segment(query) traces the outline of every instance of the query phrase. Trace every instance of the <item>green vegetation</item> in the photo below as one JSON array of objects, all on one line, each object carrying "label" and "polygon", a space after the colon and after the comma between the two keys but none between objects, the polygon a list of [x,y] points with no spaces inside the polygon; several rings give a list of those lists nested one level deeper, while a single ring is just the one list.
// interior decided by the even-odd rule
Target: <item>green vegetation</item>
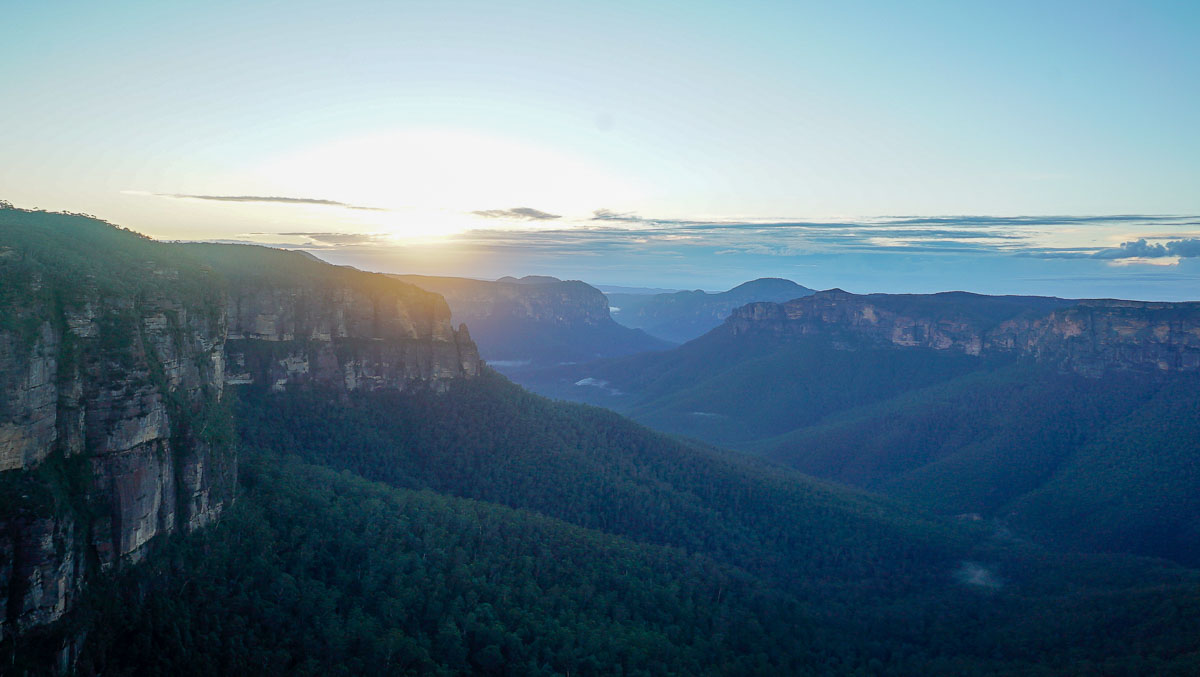
[{"label": "green vegetation", "polygon": [[81,523],[86,523],[90,511],[96,508],[88,501],[92,483],[91,468],[86,458],[78,457],[65,458],[60,454],[52,454],[34,469],[0,473],[0,514],[6,519],[33,520],[71,514]]},{"label": "green vegetation", "polygon": [[809,473],[884,492],[947,514],[971,513],[1000,518],[1013,527],[1054,545],[1095,551],[1128,552],[1170,557],[1192,565],[1200,564],[1200,536],[1195,527],[1200,508],[1194,489],[1200,481],[1195,465],[1200,437],[1200,379],[1187,375],[1166,379],[1128,374],[1098,380],[1019,364],[1003,369],[976,373],[872,405],[849,409],[814,425],[752,446],[767,457]]},{"label": "green vegetation", "polygon": [[[1126,380],[1120,386],[957,355],[839,350],[817,343],[732,343],[710,336],[671,356],[610,363],[614,379],[655,395],[637,406],[665,421],[698,409],[742,421],[722,435],[780,435],[763,452],[823,459],[847,480],[883,488],[934,510],[818,480],[758,458],[656,433],[612,412],[531,395],[490,370],[438,393],[414,383],[405,391],[352,392],[299,387],[276,393],[264,383],[188,400],[168,393],[175,447],[239,449],[239,461],[220,455],[206,472],[238,477],[238,499],[212,527],[152,541],[143,562],[95,577],[82,602],[55,624],[4,641],[5,675],[49,675],[66,645],[82,675],[356,674],[631,675],[753,674],[924,675],[1196,674],[1200,669],[1200,572],[1165,561],[1121,555],[1063,555],[1012,537],[993,521],[937,517],[994,484],[1000,471],[1011,490],[988,507],[1059,518],[1021,526],[1044,537],[1072,528],[1083,538],[1120,538],[1123,515],[1152,539],[1164,523],[1179,548],[1192,547],[1183,523],[1150,519],[1193,510],[1196,476],[1187,467],[1196,437],[1197,381]],[[113,260],[88,262],[95,281],[72,283],[70,269],[52,270],[51,249],[35,250],[40,216],[18,229],[23,248],[4,250],[5,280],[23,279],[27,290],[52,289],[50,310],[18,304],[25,314],[64,318],[63,308],[90,298],[106,298],[103,332],[144,344],[146,331],[120,310],[162,295],[196,304],[222,303],[223,289],[320,279],[375,294],[408,294],[431,309],[438,297],[389,280],[262,248],[154,243],[81,217],[51,214],[44,229],[75,267],[79,245],[114,254]],[[55,454],[35,470],[0,477],[0,512],[8,522],[69,510],[78,512],[76,538],[89,539],[90,458]],[[144,377],[164,391],[165,368],[151,356],[119,368],[119,355],[75,347],[66,358],[90,369],[145,369]],[[239,340],[247,360],[271,360],[291,344]],[[920,473],[955,487],[937,504],[921,496]],[[1164,485],[1163,496],[1137,503],[1115,502],[1115,492]],[[1089,513],[1111,520],[1109,532],[1081,529]],[[182,315],[167,312],[168,330],[179,332]]]},{"label": "green vegetation", "polygon": [[178,539],[152,560],[96,594],[90,611],[97,619],[79,669],[113,675],[310,674],[314,675],[415,674],[703,674],[801,673],[814,659],[808,651],[813,633],[800,604],[713,560],[668,548],[640,545],[534,514],[423,491],[397,490],[287,458],[259,455],[246,464],[240,504],[222,523],[204,534]]},{"label": "green vegetation", "polygon": [[[443,395],[428,392],[353,394],[348,404],[316,391],[277,395],[247,392],[239,416],[244,445],[299,455],[310,462],[347,470],[400,487],[424,488],[540,512],[586,527],[704,553],[802,587],[815,583],[818,573],[837,568],[846,586],[899,590],[946,573],[929,569],[935,561],[945,570],[955,565],[961,553],[941,542],[941,527],[875,497],[836,488],[723,451],[689,445],[652,432],[610,412],[588,407],[552,403],[524,391],[492,372],[478,379],[457,384]],[[848,539],[860,543],[851,553],[841,546]]]},{"label": "green vegetation", "polygon": [[[818,338],[783,341],[759,335],[736,335],[719,330],[669,352],[643,355],[547,370],[520,379],[522,384],[546,395],[607,406],[661,430],[692,436],[719,444],[738,445],[784,433],[814,423],[835,412],[984,368],[980,359],[957,353],[925,351],[844,351]],[[582,376],[606,381],[612,389],[574,385]]]},{"label": "green vegetation", "polygon": [[[84,612],[89,630],[79,669],[104,674],[740,674],[1187,674],[1200,664],[1200,577],[1160,562],[1118,557],[1065,557],[994,537],[992,530],[932,521],[896,504],[833,487],[725,452],[679,443],[598,409],[546,402],[490,374],[440,395],[424,392],[359,394],[347,402],[312,390],[273,394],[243,389],[238,414],[244,447],[240,502],[216,527],[165,543],[144,563],[94,591]],[[972,565],[987,573],[972,583]]]},{"label": "green vegetation", "polygon": [[[841,345],[827,337],[780,337],[716,331],[673,351],[560,368],[529,375],[526,384],[546,394],[607,405],[657,429],[736,447],[810,475],[889,495],[945,515],[976,514],[1055,547],[1167,557],[1200,566],[1200,503],[1194,488],[1200,484],[1196,461],[1200,454],[1200,380],[1193,374],[1111,373],[1097,379],[1009,358],[979,358],[951,351]],[[996,322],[1025,307],[1026,298],[984,298],[971,317],[981,323]],[[933,297],[883,297],[898,312],[917,314]],[[607,389],[574,385],[583,376],[605,381]],[[955,304],[968,307],[975,295],[945,294]],[[1043,307],[1062,302],[1044,299]]]},{"label": "green vegetation", "polygon": [[[1148,399],[1135,400],[1136,407],[1119,416],[1108,416],[1109,422],[1076,451],[1048,481],[1013,502],[1014,522],[1065,546],[1083,549],[1157,553],[1200,567],[1200,495],[1200,455],[1200,378],[1185,378],[1162,383]],[[1092,402],[1124,402],[1110,394],[1093,398]]]},{"label": "green vegetation", "polygon": [[[125,305],[152,297],[168,298],[189,308],[205,310],[211,317],[220,312],[223,285],[208,267],[181,253],[177,245],[162,243],[85,215],[0,208],[0,311],[0,329],[19,330],[27,337],[42,321],[60,315],[63,310],[83,311],[89,301],[122,299]],[[98,318],[98,321],[120,322],[119,316]]]}]

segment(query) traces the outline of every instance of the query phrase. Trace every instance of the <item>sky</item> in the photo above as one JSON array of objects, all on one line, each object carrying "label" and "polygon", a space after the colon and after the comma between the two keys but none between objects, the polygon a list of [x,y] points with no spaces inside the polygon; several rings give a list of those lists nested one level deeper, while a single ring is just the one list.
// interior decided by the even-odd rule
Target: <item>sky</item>
[{"label": "sky", "polygon": [[762,275],[789,277],[806,286],[864,291],[968,291],[1183,300],[1200,299],[1200,5],[1196,2],[504,2],[213,2],[6,3],[0,66],[0,198],[21,207],[89,213],[161,239],[245,241],[309,249],[325,259],[373,270],[482,277],[546,274],[604,284],[719,290]]}]

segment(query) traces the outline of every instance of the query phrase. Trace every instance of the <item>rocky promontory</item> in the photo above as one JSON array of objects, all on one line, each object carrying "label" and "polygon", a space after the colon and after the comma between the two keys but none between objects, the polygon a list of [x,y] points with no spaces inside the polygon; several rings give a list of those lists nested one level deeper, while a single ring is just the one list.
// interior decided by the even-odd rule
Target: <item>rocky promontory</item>
[{"label": "rocky promontory", "polygon": [[449,308],[441,297],[387,277],[329,265],[304,254],[238,245],[189,245],[158,242],[86,216],[0,208],[0,602],[7,612],[0,619],[0,638],[53,622],[70,611],[88,577],[124,561],[138,561],[158,536],[197,528],[217,520],[235,498],[237,460],[226,388],[234,384],[269,388],[320,387],[342,392],[363,389],[426,387],[443,390],[450,381],[478,375],[481,361],[465,326],[452,328]]}]

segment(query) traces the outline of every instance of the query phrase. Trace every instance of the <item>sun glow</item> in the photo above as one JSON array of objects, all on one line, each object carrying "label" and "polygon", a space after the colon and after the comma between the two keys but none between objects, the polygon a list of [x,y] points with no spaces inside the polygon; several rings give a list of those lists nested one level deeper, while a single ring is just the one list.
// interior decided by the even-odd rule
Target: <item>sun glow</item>
[{"label": "sun glow", "polygon": [[[349,204],[377,207],[380,211],[354,210],[345,218],[402,240],[451,234],[484,226],[504,226],[504,219],[482,219],[471,212],[526,207],[558,215],[587,214],[595,205],[634,199],[637,193],[628,183],[577,158],[521,142],[466,131],[434,129],[387,132],[339,140],[271,160],[257,169],[258,179],[279,194],[327,196]],[[541,223],[559,225],[553,219]],[[526,228],[532,221],[519,221]]]}]

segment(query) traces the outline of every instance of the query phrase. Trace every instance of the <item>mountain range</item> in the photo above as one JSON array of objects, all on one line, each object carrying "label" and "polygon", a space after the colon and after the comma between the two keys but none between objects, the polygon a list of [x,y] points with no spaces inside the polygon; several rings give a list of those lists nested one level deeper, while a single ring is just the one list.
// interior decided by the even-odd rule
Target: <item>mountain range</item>
[{"label": "mountain range", "polygon": [[640,329],[653,336],[675,343],[682,343],[698,337],[721,324],[735,308],[753,302],[781,302],[813,294],[812,290],[785,279],[775,278],[761,278],[744,283],[724,292],[711,293],[700,290],[648,294],[611,292],[607,293],[613,318],[622,325]]},{"label": "mountain range", "polygon": [[987,296],[959,293],[924,295],[858,295],[832,290],[780,304],[756,303],[738,308],[723,326],[672,351],[563,367],[522,376],[522,383],[545,394],[610,407],[661,430],[736,447],[816,476],[892,495],[948,515],[974,515],[1060,547],[1157,555],[1195,564],[1200,547],[1200,504],[1191,490],[1200,480],[1195,464],[1200,448],[1200,304]]},{"label": "mountain range", "polygon": [[581,281],[564,281],[548,276],[504,277],[493,282],[466,278],[407,275],[393,275],[398,279],[443,296],[449,304],[455,321],[467,324],[478,342],[483,357],[496,368],[510,371],[666,349],[674,344],[651,336],[642,331],[617,324],[610,316],[607,299],[599,290]]},{"label": "mountain range", "polygon": [[[1083,454],[1075,440],[1114,452],[1154,447],[1176,485],[1164,501],[1187,500],[1178,490],[1197,486],[1183,463],[1194,458],[1193,309],[1186,305],[952,297],[856,297],[839,292],[741,307],[718,329],[678,348],[588,364],[612,385],[571,388],[631,399],[626,409],[664,429],[701,436],[680,422],[699,420],[745,449],[735,451],[647,428],[612,411],[533,395],[485,365],[468,328],[451,323],[452,302],[404,281],[263,247],[161,243],[81,215],[0,209],[0,587],[5,609],[0,641],[6,674],[635,674],[1193,674],[1200,662],[1200,575],[1186,557],[1152,558],[1129,546],[1104,555],[1024,536],[990,511],[955,515],[921,495],[845,475],[848,487],[787,467],[816,457],[814,440],[794,438],[815,426],[865,420],[819,437],[834,460],[862,452],[863,477],[902,477],[903,463],[871,467],[908,442],[948,441],[927,455],[960,460],[963,495],[987,483],[962,481],[1014,445],[997,441],[994,455],[953,442],[989,432],[1028,442],[1030,455],[1046,456],[1036,442],[1062,432],[1062,469],[1079,467],[1105,480],[1162,477],[1119,472],[1139,455]],[[1123,485],[1124,503],[1095,492],[1111,517],[1145,524],[1146,486]],[[1064,391],[1078,411],[1084,434],[1043,408]],[[1027,514],[1059,519],[1070,492],[1039,503],[1025,492]],[[1022,406],[977,413],[963,393]],[[1188,546],[1186,524],[1175,520],[1169,533]],[[505,281],[490,284],[537,288],[560,283]],[[938,397],[960,408],[928,407]],[[932,409],[951,420],[921,420]]]}]

